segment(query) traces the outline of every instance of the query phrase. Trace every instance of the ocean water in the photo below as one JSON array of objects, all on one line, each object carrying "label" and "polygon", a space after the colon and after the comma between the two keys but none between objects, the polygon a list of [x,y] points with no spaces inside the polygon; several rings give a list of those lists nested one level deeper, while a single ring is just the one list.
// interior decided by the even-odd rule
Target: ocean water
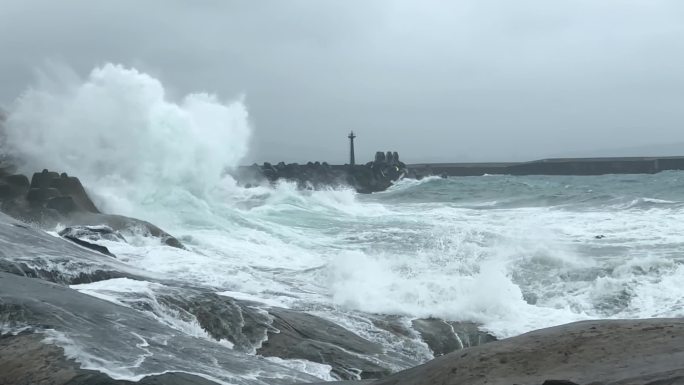
[{"label": "ocean water", "polygon": [[[432,357],[423,343],[401,344],[373,324],[378,317],[395,316],[407,324],[414,318],[431,317],[480,323],[482,329],[502,338],[541,328],[584,319],[665,317],[684,316],[684,172],[666,172],[654,175],[558,176],[492,176],[404,180],[382,193],[361,196],[350,189],[298,190],[289,182],[243,189],[229,174],[247,153],[252,129],[244,100],[226,101],[209,94],[193,94],[173,101],[159,80],[135,70],[109,64],[94,70],[86,79],[54,76],[28,90],[10,110],[5,150],[22,161],[24,170],[55,169],[80,177],[97,205],[106,212],[128,215],[151,221],[182,240],[188,250],[173,249],[143,236],[129,237],[129,243],[105,243],[124,264],[144,275],[180,281],[240,299],[310,312],[328,319],[386,347],[389,352],[421,362]],[[73,287],[85,293],[122,304],[131,293],[151,298],[164,287],[150,282],[116,279]],[[196,338],[209,338],[195,322],[168,314],[158,320]],[[287,365],[329,380],[329,367],[294,360]],[[402,368],[402,360],[394,360],[397,369]]]}]

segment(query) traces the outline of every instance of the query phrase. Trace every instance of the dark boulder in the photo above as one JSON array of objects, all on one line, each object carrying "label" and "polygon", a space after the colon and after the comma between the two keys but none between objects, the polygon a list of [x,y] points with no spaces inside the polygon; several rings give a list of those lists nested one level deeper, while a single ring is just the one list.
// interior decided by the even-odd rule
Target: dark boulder
[{"label": "dark boulder", "polygon": [[70,177],[64,172],[60,177],[52,180],[51,187],[56,188],[63,196],[67,196],[72,198],[78,208],[87,212],[98,213],[100,212],[89,197],[79,179],[75,177]]},{"label": "dark boulder", "polygon": [[99,211],[87,194],[79,179],[75,177],[70,177],[65,173],[60,174],[43,170],[42,172],[34,174],[31,180],[29,194],[26,198],[35,204],[40,204],[45,205],[51,199],[56,197],[71,198],[72,204],[63,199],[61,203],[54,203],[52,204],[62,210],[70,210],[68,212],[82,211],[94,213],[99,213]]}]

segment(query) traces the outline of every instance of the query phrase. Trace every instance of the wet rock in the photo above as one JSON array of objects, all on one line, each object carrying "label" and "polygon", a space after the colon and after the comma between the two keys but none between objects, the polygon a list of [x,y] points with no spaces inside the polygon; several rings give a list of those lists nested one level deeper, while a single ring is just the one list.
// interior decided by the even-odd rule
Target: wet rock
[{"label": "wet rock", "polygon": [[62,237],[78,245],[111,257],[117,257],[111,253],[107,247],[95,244],[95,243],[88,242],[72,236],[67,235]]},{"label": "wet rock", "polygon": [[[127,376],[143,376],[153,373],[178,372],[193,372],[227,381],[237,378],[244,384],[284,384],[300,382],[314,382],[316,378],[254,356],[235,351],[220,344],[184,333],[142,312],[81,293],[73,289],[39,280],[0,272],[0,307],[3,317],[14,323],[13,327],[42,334],[59,345],[75,346],[74,353],[87,358],[91,365],[102,365],[109,369],[123,368]],[[31,384],[35,383],[60,384],[74,384],[79,382],[68,382],[83,372],[71,373],[72,368],[64,368],[62,358],[42,359],[34,365],[31,356],[40,359],[45,349],[43,345],[34,344],[35,350],[24,351],[31,345],[24,340],[10,345],[12,350],[0,350],[0,377],[0,384]],[[20,355],[26,360],[12,361],[13,357]],[[175,384],[166,380],[148,383]],[[2,324],[3,332],[7,332],[7,324]],[[98,383],[86,381],[82,384]]]},{"label": "wet rock", "polygon": [[332,366],[332,373],[341,379],[361,379],[380,378],[390,373],[390,369],[379,366],[367,357],[383,352],[381,346],[364,339],[344,328],[334,323],[310,314],[272,307],[268,312],[274,317],[272,325],[278,332],[269,331],[268,338],[256,352],[264,356],[274,356],[282,358],[297,358],[325,364]]},{"label": "wet rock", "polygon": [[267,331],[278,332],[270,325],[271,319],[268,315],[229,297],[223,296],[210,292],[202,292],[185,287],[182,291],[170,293],[173,295],[162,294],[156,299],[168,308],[176,312],[182,317],[186,315],[188,320],[192,318],[196,319],[200,326],[216,340],[226,340],[234,344],[234,350],[254,354],[266,338]]},{"label": "wet rock", "polygon": [[0,213],[0,242],[3,246],[0,250],[0,271],[22,276],[38,278],[66,285],[72,284],[87,283],[114,278],[135,278],[136,274],[131,273],[128,267],[113,259],[75,245],[71,242],[61,238],[55,237],[37,229],[15,220],[4,214]]},{"label": "wet rock", "polygon": [[180,241],[155,225],[145,221],[133,218],[117,215],[89,213],[76,213],[64,219],[61,223],[71,226],[83,226],[90,227],[105,226],[110,228],[119,233],[133,233],[158,238],[165,244],[169,246],[183,249],[184,247]]},{"label": "wet rock", "polygon": [[411,338],[414,333],[404,322],[401,322],[401,317],[397,316],[386,315],[381,318],[372,320],[373,325],[378,328],[385,330],[396,335],[404,337]]},{"label": "wet rock", "polygon": [[353,381],[331,381],[327,382],[305,383],[301,383],[297,385],[368,385],[373,383],[373,380],[357,380]]},{"label": "wet rock", "polygon": [[145,385],[216,385],[217,383],[197,376],[184,373],[168,373],[145,377],[138,382],[115,380],[102,373],[96,371],[81,369],[79,364],[72,360],[66,358],[63,349],[57,346],[43,342],[44,337],[39,334],[21,333],[17,335],[8,335],[0,336],[0,384],[39,384],[62,385],[130,385],[134,384]]},{"label": "wet rock", "polygon": [[603,320],[578,322],[535,331],[514,337],[449,353],[420,366],[396,373],[372,384],[377,385],[415,385],[422,384],[465,385],[486,384],[493,385],[528,384],[574,384],[637,385],[680,384],[684,378],[684,325],[684,319],[648,319],[644,320]]},{"label": "wet rock", "polygon": [[72,226],[64,229],[59,232],[59,235],[65,237],[67,236],[94,242],[104,240],[116,242],[126,242],[126,239],[118,232],[108,226]]},{"label": "wet rock", "polygon": [[0,260],[0,272],[4,272],[12,274],[26,277],[39,279],[64,285],[72,285],[97,282],[117,278],[138,278],[133,274],[113,270],[97,269],[71,272],[67,273],[56,269],[50,269],[48,265],[44,267],[30,266],[24,262],[14,263],[4,260]]},{"label": "wet rock", "polygon": [[496,338],[490,334],[479,330],[476,324],[469,322],[460,322],[446,321],[434,318],[427,319],[417,319],[412,321],[413,328],[418,332],[425,343],[429,346],[435,357],[443,355],[451,352],[469,347],[481,345],[488,342],[496,341]]}]

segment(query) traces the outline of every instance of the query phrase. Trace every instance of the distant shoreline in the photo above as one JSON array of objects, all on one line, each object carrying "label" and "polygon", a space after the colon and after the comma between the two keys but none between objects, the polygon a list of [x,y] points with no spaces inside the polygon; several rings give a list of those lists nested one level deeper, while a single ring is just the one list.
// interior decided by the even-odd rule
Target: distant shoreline
[{"label": "distant shoreline", "polygon": [[684,170],[684,156],[670,156],[668,157],[605,157],[583,158],[553,158],[537,160],[526,162],[504,162],[464,163],[432,163],[412,164],[408,165],[409,169],[418,172],[422,170],[431,170],[432,174],[451,176],[479,176],[487,174],[502,175],[594,175],[617,174],[654,174],[662,171],[673,170]]},{"label": "distant shoreline", "polygon": [[[407,164],[408,176],[416,175],[467,176],[498,175],[579,175],[632,174],[653,174],[664,171],[673,170],[684,170],[684,156],[674,156],[652,157],[602,157],[580,158],[551,158],[522,162],[471,162],[449,163],[421,163]],[[349,165],[330,165],[330,169],[343,170]],[[240,166],[239,169],[246,169],[253,166]]]}]

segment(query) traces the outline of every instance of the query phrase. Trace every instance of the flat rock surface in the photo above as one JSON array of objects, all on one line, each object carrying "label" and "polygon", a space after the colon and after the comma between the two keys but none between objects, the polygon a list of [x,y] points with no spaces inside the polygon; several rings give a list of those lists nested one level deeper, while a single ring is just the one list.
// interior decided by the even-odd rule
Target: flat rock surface
[{"label": "flat rock surface", "polygon": [[[149,315],[90,296],[69,288],[44,281],[0,272],[0,327],[15,330],[28,327],[38,333],[42,333],[58,346],[65,348],[69,355],[73,354],[85,369],[103,369],[119,378],[141,377],[169,371],[198,373],[236,384],[284,384],[307,381],[312,382],[318,379],[257,357],[238,352],[208,339],[189,336],[158,322]],[[25,366],[27,375],[38,369]],[[33,384],[29,379],[22,383]]]},{"label": "flat rock surface", "polygon": [[684,384],[684,319],[648,319],[644,320],[612,320],[584,321],[540,330],[503,340],[454,352],[435,359],[425,364],[395,374],[372,383],[374,385],[414,385],[421,384],[466,385],[473,384],[504,385],[521,384],[540,385],[549,380],[564,381],[577,384],[646,385]]},{"label": "flat rock surface", "polygon": [[94,385],[126,385],[130,384],[151,385],[216,385],[217,383],[197,376],[185,373],[168,373],[145,377],[138,382],[112,379],[102,373],[90,370],[81,369],[79,364],[65,357],[63,349],[51,344],[43,343],[44,336],[26,333],[15,335],[0,336],[0,384],[27,385]]}]

